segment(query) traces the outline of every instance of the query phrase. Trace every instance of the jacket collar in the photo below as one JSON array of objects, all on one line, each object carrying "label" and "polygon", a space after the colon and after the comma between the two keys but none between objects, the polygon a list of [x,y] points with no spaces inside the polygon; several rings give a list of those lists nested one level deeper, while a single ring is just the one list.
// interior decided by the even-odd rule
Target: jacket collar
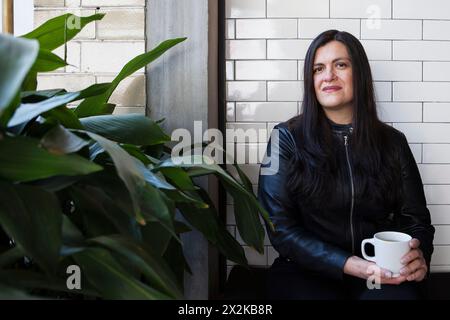
[{"label": "jacket collar", "polygon": [[350,134],[353,132],[353,128],[352,123],[346,124],[340,124],[336,123],[331,120],[327,118],[330,124],[332,131],[338,133],[343,134],[347,133]]}]

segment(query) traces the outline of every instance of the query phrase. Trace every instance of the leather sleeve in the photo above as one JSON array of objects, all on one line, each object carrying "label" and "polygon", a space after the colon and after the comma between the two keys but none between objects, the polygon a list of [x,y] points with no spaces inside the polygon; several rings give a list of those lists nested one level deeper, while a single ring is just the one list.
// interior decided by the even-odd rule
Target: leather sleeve
[{"label": "leather sleeve", "polygon": [[[296,150],[294,138],[287,128],[279,125],[274,128],[278,130],[278,139],[274,138],[273,134],[268,144],[265,159],[262,164],[259,178],[258,197],[262,205],[268,212],[275,227],[275,232],[268,231],[269,238],[274,248],[284,257],[291,259],[303,268],[313,270],[335,279],[342,279],[344,263],[351,254],[329,243],[323,241],[302,226],[300,217],[301,213],[293,201],[287,197],[286,186],[286,176],[290,160]],[[271,162],[266,164],[270,155]],[[274,166],[274,159],[279,161]]]},{"label": "leather sleeve", "polygon": [[426,201],[422,182],[416,162],[408,144],[406,137],[402,134],[400,145],[400,157],[402,180],[402,199],[400,211],[396,216],[396,223],[399,230],[408,234],[420,240],[420,249],[424,252],[424,257],[429,267],[431,256],[433,252],[433,241],[435,229],[431,224],[431,220],[429,211],[426,205]]}]

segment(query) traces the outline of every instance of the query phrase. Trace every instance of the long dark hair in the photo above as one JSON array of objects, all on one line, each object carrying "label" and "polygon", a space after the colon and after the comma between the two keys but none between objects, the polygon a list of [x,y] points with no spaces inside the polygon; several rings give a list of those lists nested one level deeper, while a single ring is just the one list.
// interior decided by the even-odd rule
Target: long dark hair
[{"label": "long dark hair", "polygon": [[387,125],[380,121],[377,115],[371,71],[367,56],[361,43],[352,35],[346,32],[335,30],[328,30],[317,36],[311,44],[307,52],[304,65],[304,97],[302,105],[302,114],[290,120],[288,124],[297,141],[297,152],[290,166],[287,184],[289,192],[296,198],[300,197],[304,201],[309,201],[319,205],[324,203],[335,183],[338,165],[335,152],[336,145],[333,141],[330,123],[317,99],[314,88],[313,71],[314,60],[317,49],[334,40],[341,42],[346,46],[351,60],[353,73],[353,133],[350,141],[356,197],[368,196],[373,199],[384,201],[389,206],[398,199],[400,188],[400,171],[398,163],[388,150],[392,145],[386,134],[389,129]]}]

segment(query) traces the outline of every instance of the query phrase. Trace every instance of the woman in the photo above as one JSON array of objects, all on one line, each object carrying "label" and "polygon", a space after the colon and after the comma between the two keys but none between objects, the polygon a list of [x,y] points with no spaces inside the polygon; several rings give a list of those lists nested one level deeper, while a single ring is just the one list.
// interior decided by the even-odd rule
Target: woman
[{"label": "woman", "polygon": [[[263,164],[259,181],[259,199],[270,215],[276,230],[268,232],[272,245],[280,255],[269,270],[268,297],[274,299],[420,299],[419,283],[427,277],[433,246],[434,229],[431,224],[421,181],[417,166],[404,134],[380,121],[377,116],[371,73],[367,57],[361,44],[351,33],[329,30],[319,35],[311,44],[306,54],[304,72],[304,94],[302,114],[276,126],[277,140],[273,134],[268,146],[266,159],[278,159],[278,171],[270,170],[270,163]],[[395,278],[386,270],[381,270],[381,275],[377,274],[381,289],[370,289],[367,279],[373,276],[374,263],[361,259],[360,247],[362,239],[371,238],[377,231],[395,230],[407,233],[414,238],[410,243],[411,250],[404,258],[405,267],[401,271],[401,275]]]}]

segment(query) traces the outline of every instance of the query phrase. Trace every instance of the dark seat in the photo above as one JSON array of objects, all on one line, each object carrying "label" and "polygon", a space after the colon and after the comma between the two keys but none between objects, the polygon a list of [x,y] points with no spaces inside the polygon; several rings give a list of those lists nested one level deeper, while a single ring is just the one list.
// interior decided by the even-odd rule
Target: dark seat
[{"label": "dark seat", "polygon": [[252,300],[265,300],[267,274],[268,269],[264,267],[251,267],[250,270],[238,265],[237,265],[232,268],[225,287],[224,298],[227,299]]},{"label": "dark seat", "polygon": [[[267,268],[263,267],[251,267],[249,270],[241,266],[234,266],[230,273],[225,289],[224,298],[227,299],[250,300],[265,300],[267,273]],[[430,278],[427,284],[427,290],[429,299],[436,300],[450,300],[450,273],[431,273]]]}]

